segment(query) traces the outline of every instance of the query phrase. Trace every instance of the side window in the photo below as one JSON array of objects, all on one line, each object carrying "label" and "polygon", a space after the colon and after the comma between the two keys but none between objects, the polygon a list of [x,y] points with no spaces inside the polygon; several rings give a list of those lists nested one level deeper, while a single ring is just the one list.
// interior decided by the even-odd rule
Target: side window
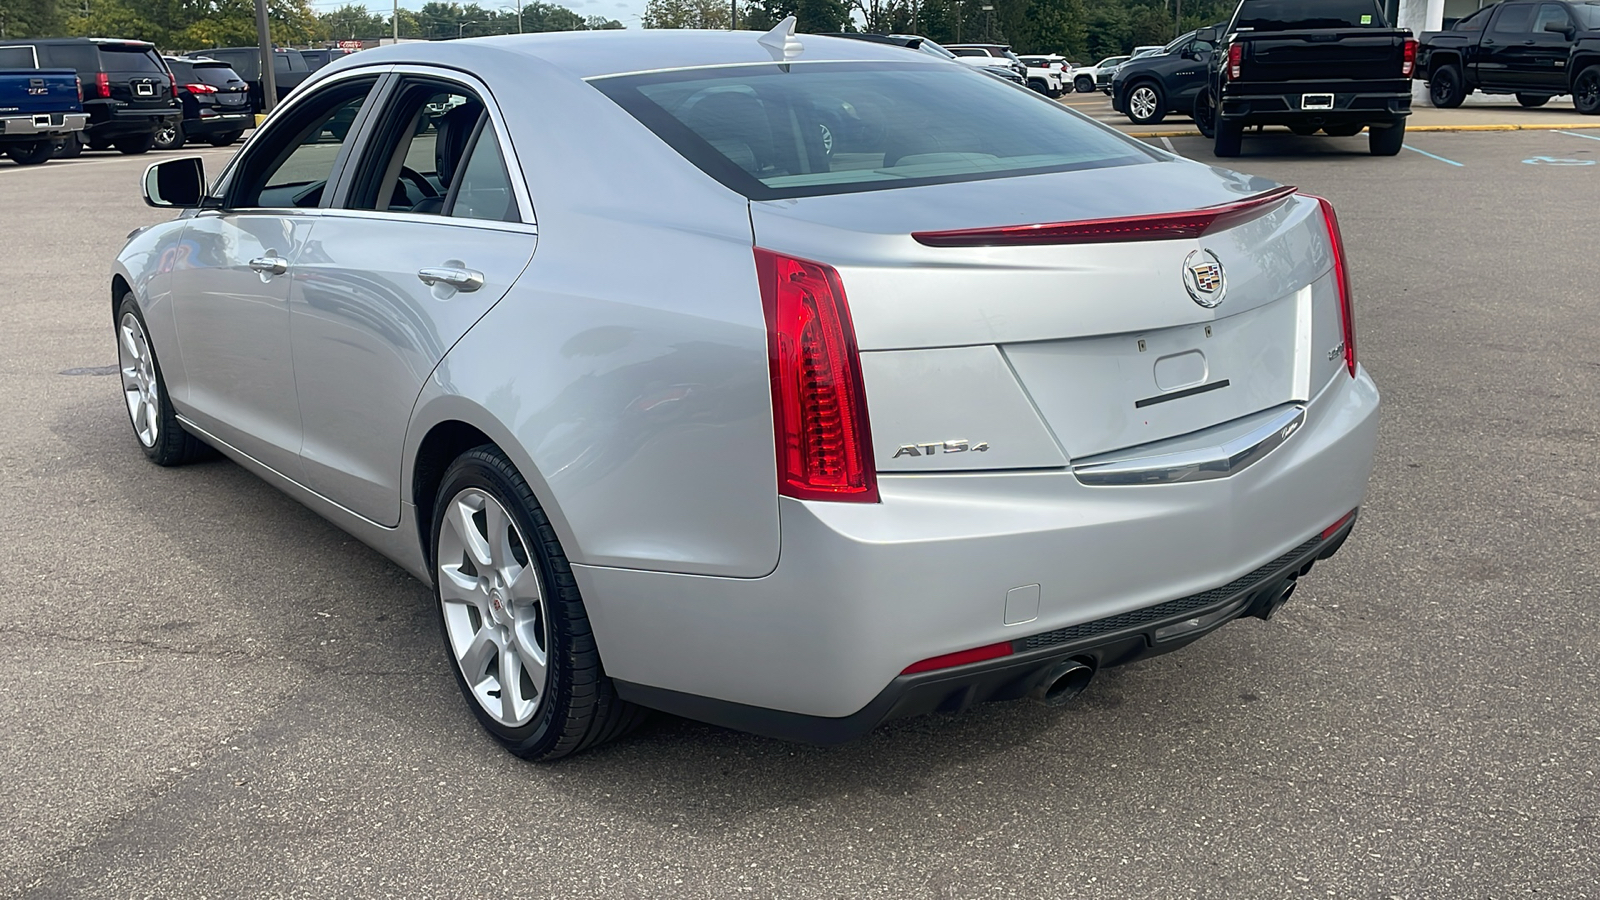
[{"label": "side window", "polygon": [[7,46],[0,48],[0,69],[32,69],[39,68],[36,63],[36,55],[33,46]]},{"label": "side window", "polygon": [[243,160],[226,203],[229,208],[317,208],[357,116],[376,80],[360,79],[330,85],[298,105],[288,117],[277,120],[269,132],[257,140],[249,157]]},{"label": "side window", "polygon": [[1492,7],[1487,7],[1481,10],[1474,12],[1454,25],[1452,30],[1461,31],[1482,31],[1492,12]]},{"label": "side window", "polygon": [[462,87],[419,79],[403,83],[373,136],[358,169],[349,200],[350,208],[516,222],[518,216],[499,143],[482,101]]},{"label": "side window", "polygon": [[1491,30],[1495,33],[1504,34],[1520,34],[1529,33],[1533,7],[1527,4],[1510,4],[1503,7],[1495,20]]},{"label": "side window", "polygon": [[1554,33],[1545,31],[1547,25],[1552,26],[1558,32],[1572,28],[1572,22],[1565,9],[1556,4],[1546,3],[1539,6],[1537,15],[1532,30],[1537,34]]}]

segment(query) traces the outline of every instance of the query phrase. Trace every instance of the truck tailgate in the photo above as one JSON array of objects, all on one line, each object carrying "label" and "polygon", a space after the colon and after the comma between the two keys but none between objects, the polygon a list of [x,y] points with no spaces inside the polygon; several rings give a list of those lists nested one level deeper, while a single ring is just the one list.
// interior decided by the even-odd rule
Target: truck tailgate
[{"label": "truck tailgate", "polygon": [[81,111],[76,72],[68,70],[15,70],[0,72],[0,117]]},{"label": "truck tailgate", "polygon": [[1245,82],[1330,81],[1379,81],[1403,79],[1404,43],[1407,35],[1404,31],[1361,28],[1271,32],[1257,34],[1241,33],[1233,39],[1245,44],[1239,81]]}]

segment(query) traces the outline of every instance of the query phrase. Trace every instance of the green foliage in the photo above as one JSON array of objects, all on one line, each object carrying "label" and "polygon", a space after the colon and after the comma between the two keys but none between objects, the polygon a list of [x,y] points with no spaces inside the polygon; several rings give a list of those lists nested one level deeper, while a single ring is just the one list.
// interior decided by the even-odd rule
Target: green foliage
[{"label": "green foliage", "polygon": [[38,37],[59,35],[62,31],[64,21],[58,0],[0,0],[0,38]]}]

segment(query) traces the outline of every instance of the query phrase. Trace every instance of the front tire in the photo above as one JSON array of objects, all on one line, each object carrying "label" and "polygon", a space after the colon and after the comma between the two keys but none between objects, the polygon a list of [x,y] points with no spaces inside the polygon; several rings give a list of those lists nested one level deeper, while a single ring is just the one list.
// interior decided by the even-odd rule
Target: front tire
[{"label": "front tire", "polygon": [[1095,86],[1093,79],[1087,76],[1079,76],[1074,81],[1074,88],[1077,93],[1085,93],[1092,92]]},{"label": "front tire", "polygon": [[156,133],[118,137],[112,142],[114,147],[121,153],[127,155],[139,155],[149,151],[155,146],[156,136]]},{"label": "front tire", "polygon": [[31,144],[15,145],[7,149],[7,156],[18,165],[27,166],[42,164],[50,159],[56,154],[56,144],[50,140],[43,140]]},{"label": "front tire", "polygon": [[135,434],[145,455],[160,466],[176,466],[202,458],[210,453],[208,446],[184,430],[168,400],[168,394],[159,362],[149,338],[142,313],[132,293],[127,293],[118,308],[116,331],[120,377],[125,404]]},{"label": "front tire", "polygon": [[643,721],[644,710],[620,699],[604,671],[576,581],[550,522],[522,476],[497,447],[484,444],[461,455],[447,468],[435,499],[431,544],[442,633],[459,687],[480,724],[510,752],[528,760],[554,760],[621,735]]},{"label": "front tire", "polygon": [[1211,101],[1208,91],[1202,90],[1196,97],[1192,117],[1202,136],[1208,139],[1214,139],[1215,133],[1215,108]]},{"label": "front tire", "polygon": [[1398,155],[1403,146],[1405,133],[1406,121],[1402,119],[1397,121],[1391,126],[1383,127],[1375,125],[1369,127],[1369,153],[1374,156],[1393,156]]},{"label": "front tire", "polygon": [[1163,92],[1159,86],[1151,82],[1139,82],[1130,89],[1127,98],[1127,117],[1136,125],[1157,125],[1164,119],[1166,112],[1166,105]]},{"label": "front tire", "polygon": [[1464,80],[1461,68],[1454,64],[1447,64],[1435,69],[1429,80],[1429,100],[1437,108],[1457,108],[1462,104],[1466,95]]},{"label": "front tire", "polygon": [[1522,93],[1517,93],[1516,98],[1519,104],[1524,108],[1537,108],[1545,105],[1552,97],[1549,95],[1537,95]]},{"label": "front tire", "polygon": [[174,122],[161,126],[153,137],[153,148],[164,151],[181,148],[186,142],[185,132],[181,122]]},{"label": "front tire", "polygon": [[1600,63],[1583,69],[1573,81],[1573,101],[1576,111],[1581,114],[1590,115],[1600,114]]}]

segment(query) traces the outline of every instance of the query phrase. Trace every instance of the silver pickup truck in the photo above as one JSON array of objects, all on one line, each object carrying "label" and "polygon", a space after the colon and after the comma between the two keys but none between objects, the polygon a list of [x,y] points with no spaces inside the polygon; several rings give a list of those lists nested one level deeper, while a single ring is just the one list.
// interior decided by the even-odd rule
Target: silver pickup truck
[{"label": "silver pickup truck", "polygon": [[88,116],[83,107],[78,76],[73,69],[38,69],[30,47],[0,47],[0,147],[11,160],[20,165],[35,165],[49,160],[63,141],[86,128]]}]

